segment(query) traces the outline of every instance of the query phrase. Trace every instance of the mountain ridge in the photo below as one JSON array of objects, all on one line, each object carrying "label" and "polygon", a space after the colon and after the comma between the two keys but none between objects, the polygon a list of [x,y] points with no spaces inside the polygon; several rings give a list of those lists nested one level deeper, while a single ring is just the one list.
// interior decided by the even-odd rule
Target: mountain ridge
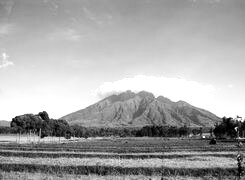
[{"label": "mountain ridge", "polygon": [[114,94],[110,96],[105,98],[98,102],[84,109],[76,111],[60,118],[66,120],[69,124],[74,125],[79,125],[87,127],[142,127],[147,125],[172,126],[177,126],[179,127],[185,125],[192,127],[213,127],[216,123],[221,121],[221,119],[212,113],[208,111],[194,106],[184,101],[180,101],[174,102],[167,98],[163,96],[155,97],[152,93],[144,91],[139,92],[135,93],[131,91],[127,91],[121,93],[117,95]]}]

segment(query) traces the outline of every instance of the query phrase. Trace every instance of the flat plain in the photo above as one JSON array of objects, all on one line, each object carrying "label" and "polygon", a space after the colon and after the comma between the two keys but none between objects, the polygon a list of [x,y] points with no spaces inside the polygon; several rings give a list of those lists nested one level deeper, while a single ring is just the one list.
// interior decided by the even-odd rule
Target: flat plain
[{"label": "flat plain", "polygon": [[1,143],[0,150],[0,172],[2,179],[121,179],[180,179],[235,179],[237,172],[236,156],[238,152],[245,152],[245,147],[238,148],[235,141],[218,141],[216,145],[209,145],[209,140],[201,139],[173,138],[150,138],[146,137],[140,138],[131,138],[133,137],[123,138],[109,137],[107,138],[96,138],[64,140],[60,142],[58,140],[50,142],[30,143],[23,142],[19,144],[13,141]]}]

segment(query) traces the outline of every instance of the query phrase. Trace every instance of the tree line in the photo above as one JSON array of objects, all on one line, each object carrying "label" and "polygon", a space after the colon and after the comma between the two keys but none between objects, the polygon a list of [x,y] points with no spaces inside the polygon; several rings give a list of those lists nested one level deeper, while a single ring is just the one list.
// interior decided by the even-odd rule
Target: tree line
[{"label": "tree line", "polygon": [[10,134],[16,133],[25,134],[30,133],[39,135],[42,138],[49,136],[64,137],[68,139],[73,136],[76,137],[85,137],[83,138],[92,137],[119,136],[120,137],[141,137],[145,136],[154,137],[176,137],[189,136],[190,134],[197,135],[202,135],[204,129],[200,128],[192,128],[185,126],[181,127],[167,126],[146,126],[139,128],[129,128],[124,127],[124,128],[90,127],[86,127],[75,125],[69,125],[66,121],[61,119],[57,120],[55,119],[51,119],[46,111],[44,111],[35,115],[33,114],[26,114],[18,116],[12,119],[11,123],[11,127],[0,127],[0,133],[12,133]]},{"label": "tree line", "polygon": [[210,134],[214,134],[216,138],[228,138],[245,137],[245,121],[238,120],[238,118],[234,119],[230,117],[229,118],[223,117],[221,123],[215,125],[215,127],[209,130],[201,128],[192,128],[185,126],[181,127],[169,126],[147,126],[139,128],[125,128],[90,127],[86,127],[75,125],[69,125],[66,120],[58,119],[51,119],[46,111],[44,111],[35,115],[33,114],[26,114],[18,116],[12,119],[11,123],[11,127],[0,127],[0,134],[13,134],[20,133],[22,134],[31,133],[40,135],[41,138],[49,136],[64,137],[68,139],[73,136],[76,137],[102,137],[106,136],[135,137],[141,137],[145,136],[154,137],[174,137],[189,136],[190,134],[197,135],[202,135],[203,131],[206,132],[210,132]]},{"label": "tree line", "polygon": [[74,135],[77,137],[88,137],[109,136],[130,137],[142,137],[146,136],[151,137],[176,137],[187,136],[191,134],[191,133],[196,135],[201,133],[201,132],[200,128],[196,129],[192,129],[185,126],[181,127],[167,126],[145,126],[141,128],[125,128],[127,127],[121,128],[91,128],[79,126],[70,126],[72,127],[74,131]]}]

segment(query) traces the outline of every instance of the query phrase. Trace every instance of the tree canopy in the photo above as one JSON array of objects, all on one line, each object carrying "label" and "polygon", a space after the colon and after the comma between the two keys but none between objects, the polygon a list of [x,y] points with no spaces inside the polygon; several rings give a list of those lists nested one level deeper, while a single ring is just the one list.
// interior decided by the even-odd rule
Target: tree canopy
[{"label": "tree canopy", "polygon": [[17,132],[22,133],[27,133],[30,131],[37,133],[39,130],[41,133],[41,138],[48,136],[53,136],[70,138],[72,133],[72,131],[68,123],[64,120],[60,120],[50,119],[48,114],[46,111],[42,111],[44,112],[41,112],[36,115],[30,114],[26,114],[18,116],[12,119],[11,123],[11,127],[15,129]]},{"label": "tree canopy", "polygon": [[226,118],[228,117],[224,117],[223,116],[222,121],[220,124],[216,124],[214,129],[213,131],[215,136],[219,138],[234,138],[238,136],[244,136],[245,128],[245,122],[243,121],[239,121],[236,119],[230,118],[232,117]]}]

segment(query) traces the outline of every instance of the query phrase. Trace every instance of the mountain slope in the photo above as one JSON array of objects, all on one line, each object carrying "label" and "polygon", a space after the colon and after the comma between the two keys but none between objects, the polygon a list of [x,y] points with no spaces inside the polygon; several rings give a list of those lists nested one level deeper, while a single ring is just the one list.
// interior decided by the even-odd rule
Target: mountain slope
[{"label": "mountain slope", "polygon": [[0,126],[3,127],[10,127],[10,122],[5,120],[0,120]]},{"label": "mountain slope", "polygon": [[214,126],[215,123],[220,121],[220,118],[210,112],[193,106],[183,101],[173,102],[167,98],[160,96],[155,98],[153,94],[148,92],[143,91],[136,94],[130,91],[128,91],[117,95],[113,95],[106,98],[86,108],[73,113],[67,115],[61,118],[67,120],[69,124],[75,125],[73,124],[89,127],[140,127],[148,125],[158,125],[181,126],[185,125],[193,127],[209,127]]}]

